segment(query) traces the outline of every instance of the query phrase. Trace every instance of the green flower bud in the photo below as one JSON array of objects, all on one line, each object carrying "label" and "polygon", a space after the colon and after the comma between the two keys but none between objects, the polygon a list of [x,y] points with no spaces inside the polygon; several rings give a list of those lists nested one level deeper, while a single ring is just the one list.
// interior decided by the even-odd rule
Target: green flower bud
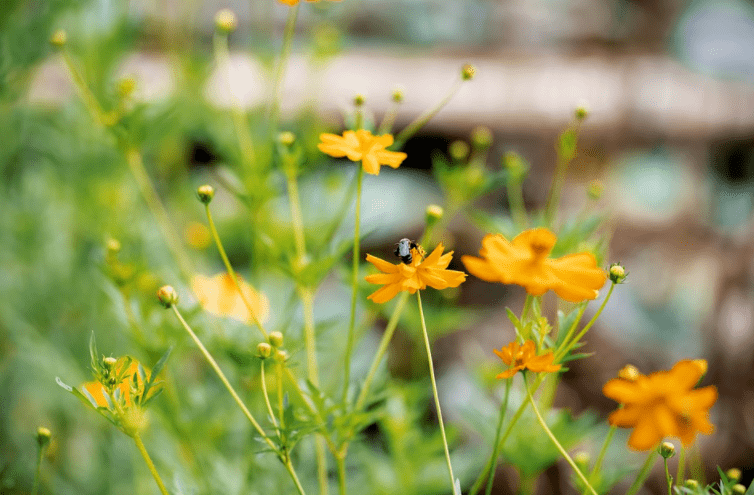
[{"label": "green flower bud", "polygon": [[257,346],[257,352],[258,356],[262,359],[266,359],[267,358],[271,355],[272,351],[272,347],[269,343],[265,342],[260,342]]},{"label": "green flower bud", "polygon": [[461,74],[462,80],[466,81],[470,80],[474,78],[476,74],[476,67],[470,64],[464,64],[461,70]]},{"label": "green flower bud", "polygon": [[234,32],[237,26],[237,19],[235,13],[229,9],[222,9],[216,13],[215,18],[215,25],[217,30],[222,33],[227,34]]},{"label": "green flower bud", "polygon": [[582,121],[588,116],[589,112],[587,106],[582,104],[583,105],[580,105],[576,108],[574,113],[575,117],[578,121]]},{"label": "green flower bud", "polygon": [[354,95],[353,102],[354,106],[356,107],[360,107],[364,105],[366,101],[366,96],[362,94],[358,94]]},{"label": "green flower bud", "polygon": [[741,484],[735,484],[731,489],[731,493],[738,495],[743,495],[745,494],[747,490],[745,486]]},{"label": "green flower bud", "polygon": [[285,350],[277,349],[275,353],[275,357],[276,361],[283,363],[284,363],[289,359],[289,355],[288,354]]},{"label": "green flower bud", "polygon": [[178,297],[177,293],[173,287],[166,284],[157,291],[157,295],[158,299],[163,306],[167,309],[174,305],[178,303]]},{"label": "green flower bud", "polygon": [[51,431],[47,428],[40,426],[37,430],[37,434],[36,436],[38,444],[40,448],[44,448],[50,441],[51,437]]},{"label": "green flower bud", "polygon": [[465,160],[468,156],[470,149],[469,145],[465,141],[456,140],[451,143],[448,150],[450,155],[453,160],[457,161],[461,161]]},{"label": "green flower bud", "polygon": [[114,367],[117,363],[117,359],[113,357],[104,357],[102,363],[103,361],[103,366],[107,369],[113,369]]},{"label": "green flower bud", "polygon": [[209,204],[212,200],[214,196],[215,192],[213,187],[207,184],[200,186],[197,190],[197,195],[200,201],[204,204]]},{"label": "green flower bud", "polygon": [[284,338],[282,333],[278,331],[274,331],[269,334],[269,341],[271,345],[277,348],[281,348],[282,347],[284,342]]},{"label": "green flower bud", "polygon": [[435,204],[431,204],[426,207],[425,213],[425,218],[427,225],[432,225],[441,219],[444,215],[444,209],[440,206]]},{"label": "green flower bud", "polygon": [[59,29],[50,37],[50,43],[53,47],[58,48],[62,48],[66,44],[67,40],[67,34],[65,30]]},{"label": "green flower bud", "polygon": [[493,140],[493,136],[491,131],[488,127],[482,126],[476,126],[472,131],[471,135],[471,139],[472,145],[476,148],[481,150],[485,150],[489,148],[492,144]]},{"label": "green flower bud", "polygon": [[612,283],[617,284],[623,284],[628,274],[628,273],[623,266],[619,263],[614,263],[610,265],[608,272],[609,277]]},{"label": "green flower bud", "polygon": [[296,137],[294,133],[287,131],[285,131],[278,134],[278,142],[284,146],[289,147],[295,143]]},{"label": "green flower bud", "polygon": [[106,248],[108,256],[114,256],[118,254],[121,250],[122,246],[118,240],[112,238],[106,239]]},{"label": "green flower bud", "polygon": [[133,77],[128,77],[122,79],[117,82],[116,89],[117,93],[119,97],[124,99],[130,97],[133,93],[136,88],[136,81]]},{"label": "green flower bud", "polygon": [[688,479],[684,481],[684,486],[692,490],[696,490],[699,486],[699,484],[697,480],[693,479]]},{"label": "green flower bud", "polygon": [[664,442],[660,445],[659,452],[663,458],[668,459],[675,455],[675,446],[670,442]]},{"label": "green flower bud", "polygon": [[402,88],[398,87],[397,87],[393,89],[391,96],[392,101],[396,103],[401,103],[404,99],[404,92]]},{"label": "green flower bud", "polygon": [[725,472],[727,478],[730,480],[737,481],[741,478],[742,474],[741,470],[737,468],[732,468]]}]

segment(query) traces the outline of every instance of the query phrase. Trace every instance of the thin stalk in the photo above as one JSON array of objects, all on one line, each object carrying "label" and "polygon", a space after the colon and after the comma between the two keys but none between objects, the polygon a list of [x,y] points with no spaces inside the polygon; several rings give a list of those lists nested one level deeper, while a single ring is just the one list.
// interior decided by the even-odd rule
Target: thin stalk
[{"label": "thin stalk", "polygon": [[594,495],[598,495],[587,479],[570,456],[557,439],[547,425],[540,413],[538,409],[531,393],[527,385],[526,375],[524,373],[523,377],[528,400],[540,424],[559,452],[568,463],[590,492]]},{"label": "thin stalk", "polygon": [[284,401],[283,384],[283,380],[284,362],[278,362],[277,367],[277,373],[278,377],[277,382],[277,396],[278,408],[280,420],[280,424],[281,428],[285,428]]},{"label": "thin stalk", "polygon": [[336,456],[338,471],[339,495],[346,495],[347,491],[346,477],[345,456]]},{"label": "thin stalk", "polygon": [[429,340],[421,300],[420,291],[417,291],[417,298],[420,317],[421,321],[425,346],[429,363],[430,376],[435,404],[437,409],[438,419],[444,446],[446,460],[452,489],[452,493],[456,494],[455,485],[455,478],[451,463],[448,444],[445,431],[437,388]]},{"label": "thin stalk", "polygon": [[322,436],[315,436],[315,454],[317,461],[317,470],[319,489],[320,495],[327,495],[329,492],[327,459],[326,455],[325,444]]},{"label": "thin stalk", "polygon": [[400,103],[394,102],[389,109],[385,114],[378,128],[377,134],[382,135],[387,133],[391,133],[400,105]]},{"label": "thin stalk", "polygon": [[37,495],[38,491],[41,474],[41,467],[44,455],[45,447],[39,444],[35,473],[31,495]]},{"label": "thin stalk", "polygon": [[582,303],[578,310],[578,314],[564,336],[560,346],[555,352],[556,356],[560,350],[569,340],[572,336],[581,321],[582,318],[588,304]]},{"label": "thin stalk", "polygon": [[617,430],[617,426],[613,425],[612,424],[606,436],[589,476],[590,480],[594,479],[595,474],[600,471],[602,464],[608,448],[612,441],[614,435]]},{"label": "thin stalk", "polygon": [[83,76],[79,73],[71,56],[66,47],[62,49],[62,55],[64,62],[72,78],[78,93],[88,111],[97,124],[101,126],[106,126],[106,120],[104,112],[95,96],[89,88]]},{"label": "thin stalk", "polygon": [[226,89],[232,100],[232,114],[234,126],[236,133],[244,164],[247,168],[251,168],[255,161],[255,152],[253,144],[250,138],[251,133],[246,118],[245,112],[241,109],[239,100],[233,93],[231,87],[231,81],[230,60],[228,42],[228,36],[226,33],[216,32],[214,36],[213,41],[216,62],[219,68],[224,71],[228,83]]},{"label": "thin stalk", "polygon": [[285,468],[289,473],[296,487],[299,494],[301,495],[305,495],[305,492],[302,486],[294,468],[289,458],[287,458],[284,463]]},{"label": "thin stalk", "polygon": [[205,207],[209,227],[219,253],[228,273],[232,280],[253,321],[267,340],[268,334],[258,317],[246,295],[241,287],[239,279],[229,260],[220,238],[211,213],[208,202]]},{"label": "thin stalk", "polygon": [[362,197],[363,166],[359,166],[357,174],[357,183],[355,213],[354,235],[352,261],[352,292],[350,312],[347,341],[344,359],[344,385],[342,397],[343,405],[347,400],[350,378],[351,362],[354,344],[355,335],[355,323],[359,276],[360,246],[360,217]]},{"label": "thin stalk", "polygon": [[680,447],[676,477],[676,483],[682,482],[685,475],[685,464],[686,450],[682,443]]},{"label": "thin stalk", "polygon": [[571,346],[580,341],[580,340],[593,325],[601,314],[610,298],[616,285],[615,283],[611,283],[611,286],[606,296],[598,310],[592,318],[579,333],[569,342],[565,339],[558,350],[555,354],[554,362],[557,362],[565,356]]},{"label": "thin stalk", "polygon": [[313,314],[313,292],[309,289],[300,289],[300,294],[303,304],[305,344],[307,356],[307,362],[308,378],[315,386],[319,386],[318,366],[316,348],[316,338]]},{"label": "thin stalk", "polygon": [[270,402],[266,384],[265,367],[265,359],[261,359],[260,362],[261,364],[260,369],[261,371],[260,376],[262,389],[264,398],[268,413],[270,416],[272,422],[276,429],[278,428],[278,424]]},{"label": "thin stalk", "polygon": [[[527,295],[525,299],[523,308],[522,309],[520,321],[524,323],[533,302],[534,297],[527,293]],[[523,337],[521,336],[519,335],[519,337]]]},{"label": "thin stalk", "polygon": [[[560,150],[558,148],[558,156],[555,173],[546,204],[544,217],[546,226],[552,227],[560,200],[560,198],[568,167],[573,158],[566,159],[562,157]],[[572,125],[571,129],[574,129],[575,135],[575,139],[578,140],[580,125],[578,122]]]},{"label": "thin stalk", "polygon": [[654,461],[658,453],[657,449],[653,449],[648,455],[638,474],[636,478],[625,495],[635,495],[644,483],[649,474],[654,463]]},{"label": "thin stalk", "polygon": [[281,93],[282,91],[282,83],[285,71],[291,51],[292,40],[294,39],[299,4],[290,7],[284,33],[283,44],[279,61],[276,70],[273,85],[273,93],[272,102],[270,110],[270,127],[271,135],[273,138],[277,135],[279,121]]},{"label": "thin stalk", "polygon": [[168,495],[168,491],[166,490],[165,486],[150,457],[142,441],[138,431],[133,431],[132,437],[138,449],[145,461],[149,470],[154,478],[162,495]]},{"label": "thin stalk", "polygon": [[509,395],[512,382],[512,377],[506,380],[506,387],[504,399],[500,411],[499,418],[495,434],[495,438],[493,444],[493,452],[490,461],[493,466],[489,475],[485,495],[491,495],[492,488],[496,469],[496,462],[499,456],[501,446],[499,441],[502,428],[507,409],[509,399]]},{"label": "thin stalk", "polygon": [[[309,411],[319,423],[324,423],[324,420],[320,414],[310,402],[309,398],[304,393],[289,368],[285,368],[285,374],[293,386],[294,391],[296,392],[299,398],[305,405]],[[337,458],[339,454],[337,448],[330,438],[323,436],[331,453]]]},{"label": "thin stalk", "polygon": [[528,227],[529,221],[523,197],[522,182],[510,180],[507,185],[509,207],[516,226],[522,229]]},{"label": "thin stalk", "polygon": [[690,457],[691,459],[691,464],[690,469],[692,478],[697,480],[702,486],[706,485],[706,479],[705,475],[702,461],[701,456],[701,451],[698,442],[691,447]]},{"label": "thin stalk", "polygon": [[380,363],[386,352],[390,341],[395,330],[409,295],[406,291],[400,295],[396,306],[386,328],[366,378],[365,378],[363,386],[355,404],[354,410],[359,411],[362,409],[370,387]]},{"label": "thin stalk", "polygon": [[663,458],[664,464],[664,468],[668,495],[673,495],[672,492],[673,477],[670,474],[668,466],[668,460],[667,458]]},{"label": "thin stalk", "polygon": [[452,87],[446,96],[436,105],[419,116],[398,134],[395,139],[394,149],[400,149],[405,143],[409,139],[443,108],[453,97],[462,85],[463,82],[460,78]]}]

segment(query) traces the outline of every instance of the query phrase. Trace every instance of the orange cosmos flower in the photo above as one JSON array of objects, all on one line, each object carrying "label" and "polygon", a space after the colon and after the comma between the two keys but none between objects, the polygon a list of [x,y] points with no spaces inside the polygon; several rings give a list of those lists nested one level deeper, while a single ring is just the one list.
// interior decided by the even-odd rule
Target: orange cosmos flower
[{"label": "orange cosmos flower", "polygon": [[[143,383],[138,374],[138,361],[132,360],[129,365],[123,378],[122,382],[118,384],[116,388],[120,390],[124,399],[126,407],[132,406],[131,397],[131,385],[133,382],[133,377],[135,374],[138,385],[137,389],[141,387]],[[95,401],[98,407],[108,407],[108,403],[106,399],[107,391],[104,385],[97,381],[93,381],[82,384],[82,388],[88,392]],[[114,367],[114,373],[116,376],[120,374],[125,363],[124,359],[119,359],[118,362]],[[145,367],[145,370],[148,377],[150,372]],[[149,396],[158,389],[153,389]]]},{"label": "orange cosmos flower", "polygon": [[[291,6],[295,5],[299,3],[299,0],[279,0],[280,2]],[[320,0],[305,0],[308,2],[317,2]],[[339,0],[332,0],[335,1],[341,1]]]},{"label": "orange cosmos flower", "polygon": [[385,148],[392,145],[394,140],[392,135],[386,134],[379,136],[373,136],[371,132],[363,129],[355,131],[349,130],[345,131],[342,136],[326,133],[320,135],[321,142],[317,145],[320,151],[336,158],[345,157],[352,161],[361,161],[364,171],[370,174],[379,175],[381,165],[387,165],[393,168],[398,168],[407,157],[406,153],[390,151]]},{"label": "orange cosmos flower", "polygon": [[[196,276],[192,279],[192,290],[196,295],[204,309],[217,316],[227,316],[243,322],[250,322],[254,320],[230,275],[225,272],[212,277]],[[267,298],[262,294],[256,291],[244,281],[239,279],[240,286],[257,320],[263,322],[269,318],[269,303]]]},{"label": "orange cosmos flower", "polygon": [[623,407],[613,412],[609,417],[609,422],[613,425],[634,429],[629,438],[628,445],[635,450],[648,450],[656,446],[665,437],[678,437],[686,447],[693,443],[697,432],[711,434],[714,429],[708,418],[708,411],[718,398],[715,386],[709,386],[699,389],[693,389],[706,370],[706,360],[684,360],[675,364],[671,370],[652,373],[646,376],[640,374],[633,380],[618,378],[608,381],[603,388],[604,395],[621,403]]},{"label": "orange cosmos flower", "polygon": [[598,291],[606,281],[606,273],[597,266],[595,257],[588,252],[573,254],[555,259],[547,258],[556,242],[556,235],[544,227],[523,231],[510,242],[501,235],[488,234],[483,238],[480,253],[481,258],[470,256],[463,256],[462,261],[470,273],[485,281],[522,285],[530,295],[541,295],[551,289],[565,301],[576,302],[597,298]]},{"label": "orange cosmos flower", "polygon": [[406,291],[412,294],[429,286],[438,289],[444,289],[450,287],[456,287],[465,281],[466,273],[446,269],[452,258],[453,251],[443,254],[443,246],[441,242],[430,255],[424,258],[420,249],[411,249],[412,259],[409,264],[401,263],[396,265],[368,254],[366,258],[368,262],[372,263],[381,273],[370,275],[365,278],[367,282],[385,285],[367,297],[376,303],[385,303],[402,291]]},{"label": "orange cosmos flower", "polygon": [[499,379],[506,379],[511,377],[521,370],[528,369],[534,372],[552,372],[560,370],[561,366],[552,364],[554,357],[553,352],[548,352],[539,356],[536,355],[536,344],[531,340],[527,340],[522,346],[517,341],[513,341],[499,351],[495,349],[492,350],[510,368],[495,377]]}]

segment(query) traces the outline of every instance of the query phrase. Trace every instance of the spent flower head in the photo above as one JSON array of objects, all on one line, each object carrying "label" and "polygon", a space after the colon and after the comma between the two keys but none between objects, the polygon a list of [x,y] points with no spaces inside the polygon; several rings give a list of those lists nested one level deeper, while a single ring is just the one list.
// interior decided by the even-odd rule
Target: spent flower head
[{"label": "spent flower head", "polygon": [[556,235],[544,227],[523,231],[510,242],[500,234],[489,234],[484,237],[479,257],[463,256],[462,261],[470,273],[485,281],[522,285],[530,295],[539,296],[552,289],[560,298],[570,302],[580,302],[598,297],[598,290],[604,285],[606,278],[605,272],[597,266],[595,256],[587,252],[572,254],[555,259],[547,258],[556,242]]},{"label": "spent flower head", "polygon": [[609,415],[609,422],[614,425],[633,429],[628,442],[629,446],[636,450],[648,450],[654,447],[665,437],[677,437],[686,447],[694,442],[697,432],[711,434],[714,429],[708,418],[708,411],[718,398],[715,386],[693,389],[704,374],[701,365],[691,360],[683,360],[675,364],[671,370],[642,375],[633,381],[617,378],[608,381],[603,388],[603,393],[624,406]]},{"label": "spent flower head", "polygon": [[365,278],[367,282],[384,285],[367,298],[376,303],[383,303],[390,300],[403,290],[412,294],[429,286],[439,290],[451,287],[457,287],[467,278],[464,272],[446,269],[452,258],[453,251],[443,254],[444,249],[441,242],[429,256],[424,257],[423,249],[417,248],[411,248],[411,260],[405,263],[394,264],[368,254],[366,258],[368,262],[372,263],[381,273],[370,275]]}]

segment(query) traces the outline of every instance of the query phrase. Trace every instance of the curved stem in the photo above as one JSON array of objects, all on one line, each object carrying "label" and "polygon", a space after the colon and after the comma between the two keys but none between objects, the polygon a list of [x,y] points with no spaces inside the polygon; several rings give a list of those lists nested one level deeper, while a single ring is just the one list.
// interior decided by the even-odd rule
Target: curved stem
[{"label": "curved stem", "polygon": [[265,360],[261,358],[260,363],[261,363],[260,370],[261,370],[260,375],[262,389],[264,398],[268,413],[270,416],[272,422],[276,429],[278,428],[278,424],[275,416],[270,402],[266,384],[265,367]]},{"label": "curved stem", "polygon": [[609,430],[606,436],[597,458],[593,467],[590,473],[590,479],[593,479],[597,472],[599,472],[608,448],[612,440],[614,435],[617,430],[617,426],[611,425]]},{"label": "curved stem", "polygon": [[606,296],[598,310],[592,318],[579,333],[569,343],[565,338],[561,346],[555,354],[554,362],[559,362],[567,353],[571,346],[580,341],[580,340],[593,325],[601,314],[610,298],[616,285],[615,283],[611,283],[611,286]]},{"label": "curved stem", "polygon": [[386,133],[391,133],[400,105],[399,103],[393,102],[390,108],[385,114],[378,128],[377,133],[378,135],[382,135]]},{"label": "curved stem", "polygon": [[455,485],[455,476],[454,476],[449,453],[449,449],[445,431],[437,388],[429,340],[421,300],[420,291],[417,291],[417,296],[419,312],[421,321],[425,346],[429,363],[430,376],[435,403],[437,410],[438,418],[445,451],[445,455],[452,489],[452,493],[456,494]]},{"label": "curved stem", "polygon": [[654,461],[658,453],[657,449],[653,449],[648,455],[645,461],[636,478],[625,495],[635,495],[641,487],[648,476],[654,463]]},{"label": "curved stem", "polygon": [[162,495],[168,495],[168,491],[166,490],[165,486],[150,457],[137,430],[131,435],[136,444],[137,448],[146,462],[148,468],[155,480]]},{"label": "curved stem", "polygon": [[528,400],[540,424],[557,449],[584,484],[588,490],[590,492],[594,495],[598,495],[587,479],[570,456],[551,431],[542,417],[538,409],[527,384],[526,376],[524,373],[523,378]]},{"label": "curved stem", "polygon": [[209,227],[219,253],[228,273],[232,280],[243,302],[253,321],[267,340],[268,334],[243,290],[240,284],[239,278],[231,264],[221,241],[212,216],[209,204],[205,204],[205,209],[208,221]]},{"label": "curved stem", "polygon": [[409,139],[442,109],[452,98],[457,93],[463,82],[460,78],[456,82],[446,96],[436,105],[419,116],[398,134],[395,139],[394,149],[400,149],[405,143]]},{"label": "curved stem", "polygon": [[491,495],[491,492],[494,480],[496,464],[501,447],[499,440],[503,422],[506,414],[509,398],[510,390],[512,382],[512,377],[506,380],[506,389],[504,399],[500,410],[499,419],[496,430],[495,437],[493,444],[493,450],[491,460],[492,468],[488,477],[488,481],[485,493],[485,495]]},{"label": "curved stem", "polygon": [[280,107],[280,102],[282,87],[282,83],[286,67],[290,56],[292,41],[295,34],[295,28],[299,6],[299,3],[290,8],[284,32],[283,45],[280,57],[276,71],[273,86],[272,102],[270,112],[270,126],[271,136],[274,138],[277,133],[279,121]]},{"label": "curved stem", "polygon": [[370,387],[380,363],[386,352],[390,341],[395,330],[409,295],[406,291],[400,295],[395,308],[386,328],[374,358],[354,407],[354,411],[360,411],[364,404]]},{"label": "curved stem", "polygon": [[347,400],[348,391],[350,380],[351,363],[354,341],[356,310],[356,306],[358,293],[360,250],[360,216],[362,195],[363,167],[359,166],[357,174],[357,186],[355,212],[354,239],[353,244],[352,269],[352,292],[347,342],[345,353],[344,384],[342,400],[344,404]]}]

